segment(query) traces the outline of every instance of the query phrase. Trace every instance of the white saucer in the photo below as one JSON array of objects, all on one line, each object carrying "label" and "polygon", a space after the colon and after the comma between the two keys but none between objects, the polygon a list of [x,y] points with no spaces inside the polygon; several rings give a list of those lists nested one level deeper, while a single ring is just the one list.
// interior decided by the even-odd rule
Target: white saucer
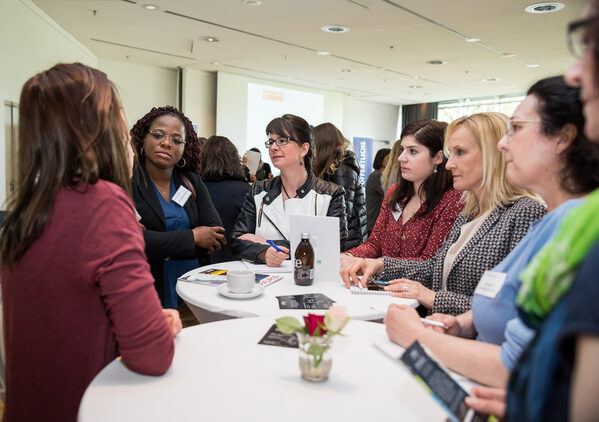
[{"label": "white saucer", "polygon": [[226,297],[234,299],[248,299],[256,297],[261,295],[264,291],[264,287],[258,284],[254,286],[253,290],[247,293],[234,293],[229,290],[226,284],[221,284],[217,289],[218,293]]}]

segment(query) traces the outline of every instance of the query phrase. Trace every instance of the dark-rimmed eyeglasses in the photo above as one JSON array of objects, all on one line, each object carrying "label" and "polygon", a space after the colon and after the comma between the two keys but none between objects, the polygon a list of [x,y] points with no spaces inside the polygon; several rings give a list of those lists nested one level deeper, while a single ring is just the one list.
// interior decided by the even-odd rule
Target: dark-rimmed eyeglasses
[{"label": "dark-rimmed eyeglasses", "polygon": [[567,34],[568,47],[569,47],[571,53],[578,59],[582,58],[585,54],[589,41],[587,34],[586,28],[588,25],[599,21],[599,15],[594,17],[584,18],[573,22],[568,25]]},{"label": "dark-rimmed eyeglasses", "polygon": [[149,134],[154,140],[158,142],[162,142],[167,136],[170,137],[171,142],[178,146],[183,145],[187,142],[180,137],[181,136],[175,135],[168,135],[164,132],[160,130],[150,130]]},{"label": "dark-rimmed eyeglasses", "polygon": [[275,144],[279,147],[287,145],[289,141],[293,141],[295,140],[289,137],[288,138],[284,138],[276,139],[277,140],[270,138],[265,142],[265,146],[268,150],[273,144]]}]

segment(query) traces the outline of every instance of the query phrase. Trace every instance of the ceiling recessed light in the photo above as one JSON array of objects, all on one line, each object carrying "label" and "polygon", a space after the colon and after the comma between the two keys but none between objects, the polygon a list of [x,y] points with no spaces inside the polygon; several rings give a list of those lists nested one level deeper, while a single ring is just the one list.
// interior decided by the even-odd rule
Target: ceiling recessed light
[{"label": "ceiling recessed light", "polygon": [[481,39],[479,38],[470,37],[466,37],[465,40],[465,42],[472,43],[476,43],[481,41]]},{"label": "ceiling recessed light", "polygon": [[219,65],[220,63],[216,61],[210,63],[213,65]]},{"label": "ceiling recessed light", "polygon": [[257,7],[255,6],[259,6],[263,3],[259,0],[244,0],[243,3],[244,5],[248,6],[252,6]]},{"label": "ceiling recessed light", "polygon": [[151,4],[144,4],[143,7],[148,10],[158,10],[159,8],[158,6]]},{"label": "ceiling recessed light", "polygon": [[209,36],[205,36],[207,37],[203,37],[202,39],[207,42],[213,43],[214,42],[218,42],[218,39],[215,37]]},{"label": "ceiling recessed light", "polygon": [[527,64],[526,67],[529,68],[537,68],[541,65],[537,64]]},{"label": "ceiling recessed light", "polygon": [[327,51],[317,51],[315,52],[319,55],[330,55],[331,53]]},{"label": "ceiling recessed light", "polygon": [[525,9],[526,12],[532,14],[541,14],[555,12],[561,10],[566,6],[560,2],[543,2],[541,3],[537,3],[529,5]]},{"label": "ceiling recessed light", "polygon": [[485,78],[481,80],[483,81],[481,82],[487,83],[491,83],[500,81],[500,78]]},{"label": "ceiling recessed light", "polygon": [[516,56],[514,53],[502,53],[501,56],[503,58],[512,58]]},{"label": "ceiling recessed light", "polygon": [[418,85],[409,85],[408,88],[415,89],[419,89],[423,87],[419,85]]},{"label": "ceiling recessed light", "polygon": [[437,59],[433,59],[435,60],[430,60],[426,61],[427,64],[434,65],[442,65],[446,63],[445,61]]},{"label": "ceiling recessed light", "polygon": [[414,74],[413,79],[414,79],[418,80],[419,78],[419,76],[415,75]]},{"label": "ceiling recessed light", "polygon": [[345,69],[339,69],[338,72],[345,73],[350,73],[352,70],[348,68],[343,68]]},{"label": "ceiling recessed light", "polygon": [[350,29],[351,28],[340,25],[326,25],[321,28],[323,32],[335,33],[337,34],[341,33],[345,33],[350,31]]}]

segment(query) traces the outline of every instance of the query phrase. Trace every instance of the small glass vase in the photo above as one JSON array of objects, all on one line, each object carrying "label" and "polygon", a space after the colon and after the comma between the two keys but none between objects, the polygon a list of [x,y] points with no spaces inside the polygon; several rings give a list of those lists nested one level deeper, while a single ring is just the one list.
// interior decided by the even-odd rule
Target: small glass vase
[{"label": "small glass vase", "polygon": [[311,336],[302,333],[298,333],[299,347],[299,364],[302,378],[314,382],[321,382],[327,380],[332,366],[332,361],[331,348],[332,338],[327,335],[316,337]]}]

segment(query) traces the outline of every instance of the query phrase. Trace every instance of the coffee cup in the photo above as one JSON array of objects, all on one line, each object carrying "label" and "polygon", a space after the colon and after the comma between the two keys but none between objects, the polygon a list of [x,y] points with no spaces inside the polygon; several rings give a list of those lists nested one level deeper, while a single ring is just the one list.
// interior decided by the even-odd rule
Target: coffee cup
[{"label": "coffee cup", "polygon": [[232,293],[247,293],[251,292],[254,288],[255,284],[255,276],[252,271],[244,270],[234,270],[227,272],[227,284],[228,290]]}]

